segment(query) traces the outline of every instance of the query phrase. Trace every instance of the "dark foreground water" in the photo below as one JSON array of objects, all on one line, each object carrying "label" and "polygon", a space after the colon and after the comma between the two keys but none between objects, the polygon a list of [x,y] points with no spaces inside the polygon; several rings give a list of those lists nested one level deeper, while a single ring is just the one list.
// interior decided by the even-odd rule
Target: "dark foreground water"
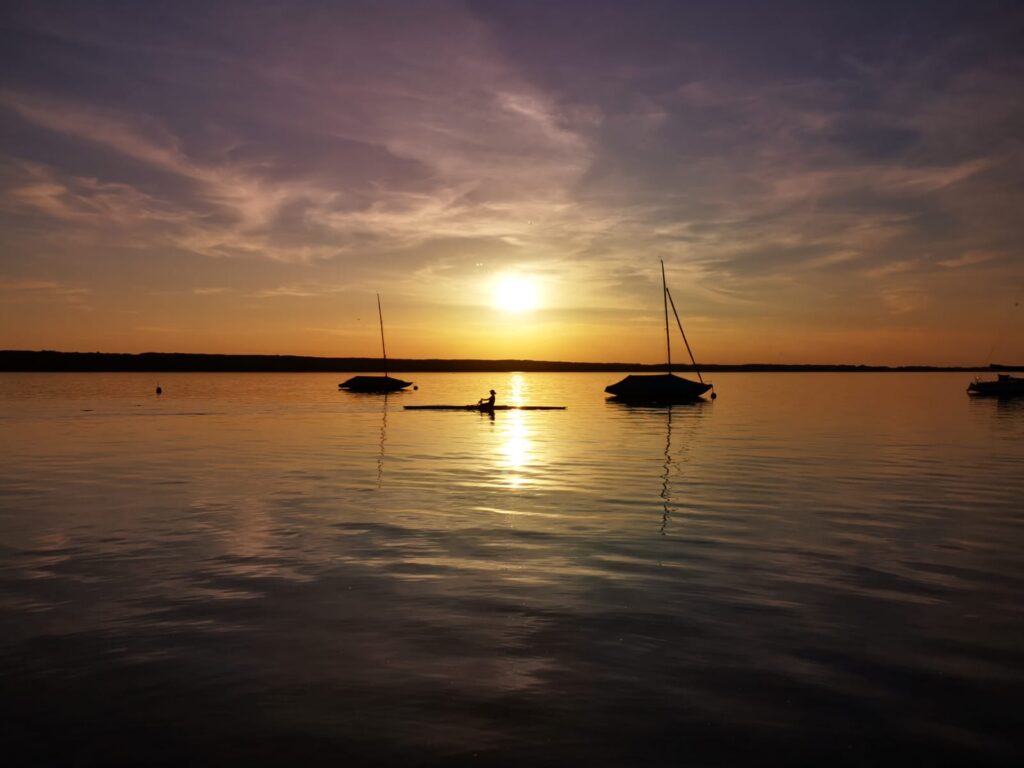
[{"label": "dark foreground water", "polygon": [[[153,375],[0,375],[0,736],[11,765],[567,765],[678,766],[764,764],[873,765],[902,758],[912,765],[1014,764],[1024,729],[1024,402],[971,401],[963,374],[718,374],[718,401],[667,410],[632,409],[605,402],[602,387],[619,377],[599,374],[421,375],[419,391],[386,398],[338,393],[336,375],[164,375],[158,400]],[[494,386],[500,401],[569,405],[566,412],[440,413],[402,411],[402,405],[473,401]]]}]

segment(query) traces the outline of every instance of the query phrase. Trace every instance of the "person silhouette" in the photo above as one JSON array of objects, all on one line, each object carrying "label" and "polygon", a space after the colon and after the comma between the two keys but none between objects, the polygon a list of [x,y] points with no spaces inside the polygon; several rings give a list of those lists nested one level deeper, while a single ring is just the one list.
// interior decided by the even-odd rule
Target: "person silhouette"
[{"label": "person silhouette", "polygon": [[495,403],[495,399],[496,395],[495,390],[491,389],[489,398],[483,398],[478,401],[478,405],[482,407],[487,408],[493,409]]}]

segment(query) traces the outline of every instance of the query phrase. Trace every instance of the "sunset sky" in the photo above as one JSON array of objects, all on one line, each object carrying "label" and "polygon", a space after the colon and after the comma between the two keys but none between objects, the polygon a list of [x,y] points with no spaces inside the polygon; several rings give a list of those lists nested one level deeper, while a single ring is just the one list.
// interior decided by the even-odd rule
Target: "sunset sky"
[{"label": "sunset sky", "polygon": [[160,351],[367,356],[380,354],[375,293],[381,293],[390,356],[659,362],[664,356],[659,258],[698,358],[709,363],[973,364],[1024,361],[1024,261],[1024,5],[1018,2],[507,2],[503,0],[448,2],[59,2],[7,0],[0,21],[0,348],[127,352]]}]

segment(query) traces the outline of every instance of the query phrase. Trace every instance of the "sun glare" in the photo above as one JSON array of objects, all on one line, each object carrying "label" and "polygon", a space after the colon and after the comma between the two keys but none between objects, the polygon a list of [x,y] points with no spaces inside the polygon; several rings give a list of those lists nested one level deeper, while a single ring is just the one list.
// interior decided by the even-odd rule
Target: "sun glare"
[{"label": "sun glare", "polygon": [[494,295],[494,306],[499,309],[510,312],[520,313],[535,309],[539,303],[539,291],[535,282],[527,278],[518,276],[504,275],[499,278],[495,284]]}]

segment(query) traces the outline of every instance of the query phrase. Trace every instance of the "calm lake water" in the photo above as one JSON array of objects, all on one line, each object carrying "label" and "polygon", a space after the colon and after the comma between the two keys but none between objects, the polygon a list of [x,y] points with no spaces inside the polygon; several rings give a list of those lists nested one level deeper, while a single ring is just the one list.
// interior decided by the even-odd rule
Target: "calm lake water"
[{"label": "calm lake water", "polygon": [[[602,765],[875,764],[901,757],[918,764],[1010,764],[1018,758],[1024,724],[1024,403],[969,399],[966,374],[716,374],[717,401],[665,410],[629,408],[607,402],[602,391],[618,374],[410,374],[420,390],[386,398],[337,392],[342,376],[313,374],[2,374],[0,389],[0,738],[28,764]],[[473,402],[494,387],[500,402],[567,405],[567,412],[403,412],[402,405]]]}]

